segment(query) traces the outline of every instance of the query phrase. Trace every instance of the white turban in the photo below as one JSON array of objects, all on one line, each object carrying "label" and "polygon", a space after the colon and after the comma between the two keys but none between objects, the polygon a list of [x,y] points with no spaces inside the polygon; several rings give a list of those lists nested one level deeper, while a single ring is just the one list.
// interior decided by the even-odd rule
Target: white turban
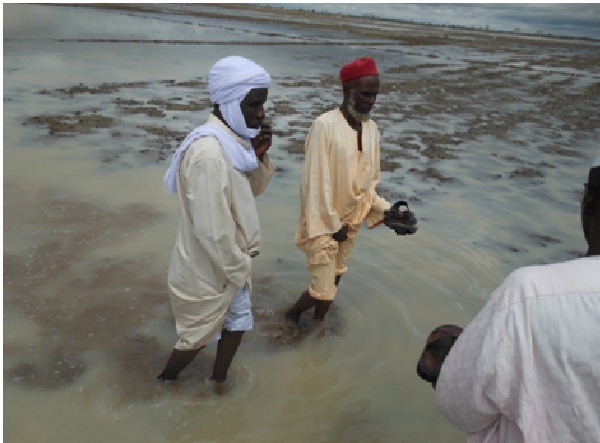
[{"label": "white turban", "polygon": [[260,129],[247,128],[240,106],[241,102],[252,89],[259,88],[268,88],[271,80],[270,76],[265,69],[252,61],[240,56],[228,56],[216,62],[209,71],[208,78],[208,87],[211,101],[219,106],[223,118],[234,131],[243,138],[248,140],[255,137]]},{"label": "white turban", "polygon": [[[261,67],[252,61],[239,56],[229,56],[216,62],[209,72],[208,85],[211,101],[219,105],[221,113],[230,128],[242,138],[249,140],[256,137],[260,129],[247,128],[244,117],[241,111],[241,102],[252,89],[259,88],[268,88],[271,80],[270,75]],[[235,140],[232,135],[214,124],[207,123],[199,126],[189,133],[173,155],[170,165],[163,179],[166,191],[170,193],[177,193],[176,179],[180,161],[188,147],[197,139],[206,136],[216,137],[235,169],[242,171],[250,171],[258,167],[258,160],[252,146],[247,149]]]}]

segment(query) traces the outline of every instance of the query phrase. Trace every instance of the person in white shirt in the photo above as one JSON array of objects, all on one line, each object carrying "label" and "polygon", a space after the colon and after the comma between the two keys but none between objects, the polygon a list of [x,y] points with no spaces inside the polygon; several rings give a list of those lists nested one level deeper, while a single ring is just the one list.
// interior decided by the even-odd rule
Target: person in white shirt
[{"label": "person in white shirt", "polygon": [[250,297],[251,287],[251,258],[258,254],[261,240],[259,221],[254,197],[262,193],[273,174],[273,167],[266,153],[272,142],[272,129],[261,124],[266,117],[263,107],[267,99],[270,76],[264,69],[252,61],[238,56],[230,56],[217,61],[209,71],[208,87],[214,108],[206,123],[193,130],[176,151],[164,179],[165,189],[178,195],[180,214],[180,223],[168,273],[168,286],[171,305],[179,338],[164,369],[157,378],[161,380],[174,380],[206,344],[213,340],[218,340],[217,351],[211,378],[220,384],[226,380],[229,367],[241,341],[243,333],[253,327]]},{"label": "person in white shirt", "polygon": [[534,443],[600,442],[600,348],[596,341],[600,326],[600,152],[589,173],[581,205],[582,229],[589,248],[585,257],[560,263],[520,268],[509,275],[492,294],[488,302],[463,331],[455,325],[445,325],[431,332],[417,366],[417,374],[434,385],[437,407],[447,419],[468,434],[467,441],[471,443],[481,442]]}]

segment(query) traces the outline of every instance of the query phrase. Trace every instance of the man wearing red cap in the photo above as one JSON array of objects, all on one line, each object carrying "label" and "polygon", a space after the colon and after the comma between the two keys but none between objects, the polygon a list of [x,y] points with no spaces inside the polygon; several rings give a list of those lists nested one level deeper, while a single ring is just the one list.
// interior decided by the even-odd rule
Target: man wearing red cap
[{"label": "man wearing red cap", "polygon": [[384,212],[392,206],[375,192],[380,178],[380,136],[377,126],[369,117],[379,91],[380,80],[376,65],[372,58],[359,58],[341,67],[340,78],[343,89],[343,101],[340,107],[320,115],[313,123],[305,143],[305,159],[302,172],[300,195],[300,217],[295,238],[296,245],[307,255],[307,266],[312,278],[310,286],[286,313],[286,321],[296,325],[302,313],[314,307],[314,320],[322,322],[335,296],[341,276],[347,271],[347,262],[354,245],[358,230],[364,221],[369,229],[383,223]]}]

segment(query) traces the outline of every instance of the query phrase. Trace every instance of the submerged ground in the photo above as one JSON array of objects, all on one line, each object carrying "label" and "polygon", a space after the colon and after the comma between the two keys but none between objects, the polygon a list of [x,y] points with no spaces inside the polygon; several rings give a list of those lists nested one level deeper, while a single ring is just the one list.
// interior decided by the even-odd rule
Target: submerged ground
[{"label": "submerged ground", "polygon": [[[163,5],[92,6],[4,5],[4,336],[5,438],[9,441],[207,441],[248,442],[313,440],[326,442],[464,441],[464,436],[437,414],[432,390],[417,378],[414,368],[427,333],[440,323],[467,324],[506,274],[518,266],[571,259],[585,251],[577,212],[585,175],[598,150],[600,70],[597,42],[535,37],[298,12],[248,5]],[[247,335],[232,368],[231,392],[219,398],[205,382],[215,350],[209,348],[175,385],[159,385],[154,380],[176,338],[164,282],[177,222],[176,202],[164,196],[161,179],[171,155],[187,132],[207,118],[209,105],[205,74],[218,57],[241,54],[262,64],[273,76],[268,105],[277,133],[270,154],[278,170],[265,195],[258,200],[265,245],[254,264],[255,331]],[[381,130],[383,177],[378,191],[388,200],[407,199],[419,220],[420,231],[408,240],[383,229],[361,232],[349,273],[342,281],[324,340],[313,336],[309,319],[303,319],[303,336],[293,341],[280,338],[281,313],[309,283],[303,256],[292,244],[298,213],[298,186],[304,138],[315,116],[338,105],[342,95],[337,76],[342,63],[367,54],[376,59],[383,83],[373,117]]]}]

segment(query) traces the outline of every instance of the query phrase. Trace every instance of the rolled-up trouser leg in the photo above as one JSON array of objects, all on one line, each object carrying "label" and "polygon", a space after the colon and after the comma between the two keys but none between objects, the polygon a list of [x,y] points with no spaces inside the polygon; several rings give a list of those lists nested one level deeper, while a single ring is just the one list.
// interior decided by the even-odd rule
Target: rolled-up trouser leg
[{"label": "rolled-up trouser leg", "polygon": [[333,300],[337,291],[337,285],[341,277],[348,269],[348,260],[354,246],[357,234],[357,229],[351,225],[348,225],[348,237],[346,241],[339,243],[329,236],[324,236],[309,240],[303,245],[303,249],[307,257],[307,266],[312,278],[309,290],[310,296],[317,300],[322,300],[329,301]]},{"label": "rolled-up trouser leg", "polygon": [[307,268],[311,276],[311,283],[308,290],[309,295],[316,300],[333,300],[336,292],[335,280],[336,272],[336,258],[339,248],[338,244],[330,235],[326,235],[308,240],[303,248],[307,258]]},{"label": "rolled-up trouser leg", "polygon": [[335,271],[336,279],[336,286],[339,282],[338,277],[340,277],[348,271],[348,262],[351,254],[354,248],[360,225],[356,226],[357,225],[347,224],[347,233],[348,237],[346,241],[339,243],[338,250],[336,257],[336,267]]},{"label": "rolled-up trouser leg", "polygon": [[248,331],[253,329],[253,319],[251,299],[251,286],[247,284],[236,293],[228,310],[227,316],[222,328],[231,331]]}]

